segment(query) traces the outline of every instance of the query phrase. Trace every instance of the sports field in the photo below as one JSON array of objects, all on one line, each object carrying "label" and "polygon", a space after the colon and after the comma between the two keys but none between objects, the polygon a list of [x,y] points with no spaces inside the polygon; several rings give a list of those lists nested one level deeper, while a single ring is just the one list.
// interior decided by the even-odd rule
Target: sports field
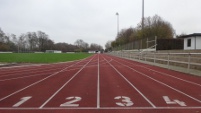
[{"label": "sports field", "polygon": [[93,54],[83,53],[59,53],[55,54],[51,53],[2,53],[4,54],[0,54],[0,62],[7,63],[48,63],[63,62],[77,60],[85,58],[90,56]]},{"label": "sports field", "polygon": [[49,64],[45,64],[30,66],[4,67],[0,68],[0,113],[201,113],[201,78],[199,77],[170,70],[128,60],[104,54],[96,54],[84,59],[72,62]]}]

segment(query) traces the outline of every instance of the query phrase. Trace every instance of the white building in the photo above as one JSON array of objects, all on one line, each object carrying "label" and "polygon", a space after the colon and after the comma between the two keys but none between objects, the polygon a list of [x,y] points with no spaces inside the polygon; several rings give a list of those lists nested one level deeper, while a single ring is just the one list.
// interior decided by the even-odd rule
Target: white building
[{"label": "white building", "polygon": [[62,53],[62,51],[58,50],[46,50],[46,53]]},{"label": "white building", "polygon": [[88,53],[102,53],[99,51],[95,51],[92,50],[88,51]]},{"label": "white building", "polygon": [[195,34],[185,35],[180,38],[184,38],[184,50],[194,50],[201,49],[201,33],[193,33]]}]

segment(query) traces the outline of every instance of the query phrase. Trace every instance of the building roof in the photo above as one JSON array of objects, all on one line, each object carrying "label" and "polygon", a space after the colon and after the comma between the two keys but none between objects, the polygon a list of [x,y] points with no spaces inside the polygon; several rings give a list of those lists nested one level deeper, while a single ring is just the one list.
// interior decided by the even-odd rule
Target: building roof
[{"label": "building roof", "polygon": [[195,33],[187,35],[186,35],[179,37],[182,38],[187,38],[192,37],[201,36],[201,33]]}]

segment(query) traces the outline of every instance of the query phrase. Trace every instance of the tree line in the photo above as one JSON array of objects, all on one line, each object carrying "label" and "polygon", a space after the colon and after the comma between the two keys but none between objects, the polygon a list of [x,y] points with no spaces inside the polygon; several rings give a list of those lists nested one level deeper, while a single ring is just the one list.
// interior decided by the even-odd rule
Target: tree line
[{"label": "tree line", "polygon": [[175,33],[175,31],[170,23],[164,20],[159,16],[157,15],[152,16],[154,17],[148,17],[144,18],[144,26],[142,29],[142,21],[137,24],[137,27],[133,28],[132,27],[124,29],[121,30],[117,35],[116,39],[112,41],[108,41],[105,45],[105,46],[107,50],[111,50],[113,48],[124,45],[137,40],[147,38],[151,38],[157,36],[158,39],[172,39],[174,37]]},{"label": "tree line", "polygon": [[95,50],[99,51],[103,49],[100,45],[93,43],[89,45],[89,44],[80,39],[76,40],[74,44],[69,44],[64,42],[54,43],[54,41],[49,38],[49,35],[42,31],[32,32],[23,33],[19,36],[17,36],[14,34],[8,34],[4,33],[2,29],[0,27],[0,51],[7,52],[5,51],[16,52],[44,52],[47,50],[60,50],[63,52],[86,52],[89,50]]}]

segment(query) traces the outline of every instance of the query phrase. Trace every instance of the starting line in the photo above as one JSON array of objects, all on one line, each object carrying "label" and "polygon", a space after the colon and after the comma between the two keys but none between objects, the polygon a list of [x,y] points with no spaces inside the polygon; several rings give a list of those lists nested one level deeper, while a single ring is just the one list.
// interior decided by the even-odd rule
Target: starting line
[{"label": "starting line", "polygon": [[104,110],[167,110],[165,109],[170,110],[174,110],[178,109],[176,110],[187,109],[187,110],[194,109],[201,109],[201,106],[197,107],[155,107],[157,108],[151,107],[99,107],[101,108],[93,107],[77,107],[79,108],[75,107],[77,108],[71,107],[66,108],[62,107],[46,107],[42,108],[34,107],[24,107],[20,108],[6,107],[1,107],[0,110],[99,110],[97,109]]}]

